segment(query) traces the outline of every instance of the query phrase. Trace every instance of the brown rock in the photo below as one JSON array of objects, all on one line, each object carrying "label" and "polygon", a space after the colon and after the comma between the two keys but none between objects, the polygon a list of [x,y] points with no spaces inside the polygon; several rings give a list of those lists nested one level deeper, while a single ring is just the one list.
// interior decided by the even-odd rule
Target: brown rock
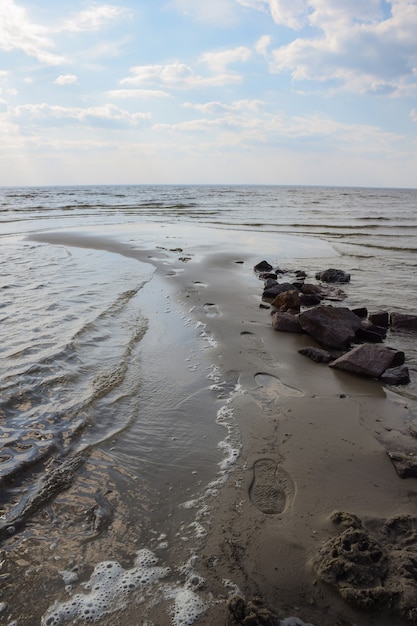
[{"label": "brown rock", "polygon": [[300,308],[300,298],[299,293],[297,290],[287,291],[281,293],[276,296],[271,305],[275,307],[280,311],[284,312],[290,310],[294,311],[299,312]]},{"label": "brown rock", "polygon": [[399,385],[408,384],[410,381],[410,377],[408,367],[403,365],[401,366],[387,369],[382,375],[380,379],[384,384],[393,385]]},{"label": "brown rock", "polygon": [[330,366],[335,368],[370,377],[379,378],[391,365],[397,355],[397,351],[382,345],[376,344],[364,344],[358,346],[347,352],[331,363]]},{"label": "brown rock", "polygon": [[274,330],[284,332],[288,332],[303,333],[303,330],[300,325],[298,320],[298,316],[287,312],[280,312],[276,311],[272,316],[272,323]]},{"label": "brown rock", "polygon": [[335,357],[331,355],[328,351],[321,348],[315,347],[309,347],[298,350],[299,353],[307,357],[316,362],[321,363],[329,363],[335,360]]},{"label": "brown rock", "polygon": [[389,313],[385,311],[380,311],[375,313],[369,314],[368,318],[371,323],[381,327],[388,328],[390,323],[389,322]]}]

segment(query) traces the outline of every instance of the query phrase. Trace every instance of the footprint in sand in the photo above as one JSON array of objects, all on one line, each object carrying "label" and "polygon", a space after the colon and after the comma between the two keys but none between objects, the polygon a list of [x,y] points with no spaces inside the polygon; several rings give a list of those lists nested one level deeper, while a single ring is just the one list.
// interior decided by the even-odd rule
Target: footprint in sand
[{"label": "footprint in sand", "polygon": [[282,383],[276,376],[270,374],[259,372],[254,377],[258,387],[254,390],[253,394],[261,403],[264,411],[268,412],[275,409],[273,405],[280,396],[289,397],[300,397],[304,396],[304,392],[298,389]]},{"label": "footprint in sand", "polygon": [[209,317],[217,317],[221,314],[217,305],[212,303],[206,303],[203,307],[208,318]]},{"label": "footprint in sand", "polygon": [[279,514],[284,512],[290,504],[294,494],[294,485],[291,478],[274,460],[267,458],[256,460],[253,467],[253,479],[249,491],[249,496],[253,504],[264,514]]},{"label": "footprint in sand", "polygon": [[240,334],[245,343],[247,347],[247,352],[260,359],[265,363],[275,366],[278,366],[271,354],[266,351],[264,343],[261,337],[260,338],[257,334],[250,331],[242,331]]}]

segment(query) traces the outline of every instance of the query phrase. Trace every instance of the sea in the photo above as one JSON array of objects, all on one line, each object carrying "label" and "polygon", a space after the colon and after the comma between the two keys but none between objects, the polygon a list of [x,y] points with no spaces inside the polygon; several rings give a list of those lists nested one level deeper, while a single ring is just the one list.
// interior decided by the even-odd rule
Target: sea
[{"label": "sea", "polygon": [[[137,624],[152,625],[151,609],[163,596],[170,622],[175,626],[197,623],[209,600],[201,594],[196,562],[199,543],[209,531],[210,503],[233,471],[241,446],[232,402],[240,382],[222,371],[216,355],[223,347],[210,328],[210,316],[218,314],[209,302],[204,315],[189,307],[175,280],[184,265],[200,263],[221,250],[256,261],[266,260],[275,266],[303,269],[314,279],[314,271],[335,267],[350,273],[352,281],[345,286],[345,306],[417,314],[417,189],[393,189],[236,185],[102,185],[98,186],[0,187],[0,520],[1,560],[0,622],[11,626],[99,623],[131,602],[134,593],[138,611]],[[388,391],[404,398],[417,399],[417,346],[413,332],[389,332],[389,344],[404,351],[412,382]],[[248,289],[254,289],[253,265],[247,263]]]}]

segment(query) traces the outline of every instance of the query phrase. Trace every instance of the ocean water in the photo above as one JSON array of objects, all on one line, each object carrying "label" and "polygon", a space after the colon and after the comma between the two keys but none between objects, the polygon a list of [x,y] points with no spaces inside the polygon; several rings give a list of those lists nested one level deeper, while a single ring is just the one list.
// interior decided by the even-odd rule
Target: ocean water
[{"label": "ocean water", "polygon": [[[233,396],[240,391],[237,377],[218,368],[214,355],[218,344],[210,329],[210,316],[217,312],[209,303],[201,320],[179,295],[176,280],[185,264],[198,262],[217,251],[241,253],[255,262],[265,258],[279,267],[305,269],[312,278],[316,271],[335,266],[351,273],[345,303],[349,306],[365,306],[371,311],[384,310],[416,313],[417,225],[417,190],[254,186],[91,186],[83,187],[5,188],[0,189],[0,502],[0,537],[6,559],[13,560],[14,568],[3,575],[6,585],[4,623],[47,624],[99,621],[128,601],[129,591],[143,589],[181,567],[183,584],[164,587],[173,625],[191,624],[205,608],[192,564],[182,562],[185,544],[191,548],[206,533],[204,496],[219,490],[239,453],[240,439],[233,417]],[[390,344],[405,351],[413,382],[391,392],[416,399],[417,347],[413,333],[397,332],[387,337]],[[91,592],[54,605],[63,589],[88,578]],[[40,589],[47,589],[35,620],[32,608]],[[253,273],[248,270],[248,285],[253,285]],[[142,622],[148,619],[144,600]],[[166,559],[158,564],[154,551]],[[34,592],[23,593],[29,582]]]}]

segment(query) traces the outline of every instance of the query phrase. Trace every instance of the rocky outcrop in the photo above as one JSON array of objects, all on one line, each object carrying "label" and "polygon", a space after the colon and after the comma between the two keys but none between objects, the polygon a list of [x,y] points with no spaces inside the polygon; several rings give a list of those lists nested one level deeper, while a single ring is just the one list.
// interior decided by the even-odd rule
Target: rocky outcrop
[{"label": "rocky outcrop", "polygon": [[380,377],[381,382],[385,384],[396,386],[397,385],[402,385],[410,383],[410,377],[408,367],[404,365],[400,365],[402,366],[387,369]]},{"label": "rocky outcrop", "polygon": [[343,307],[334,307],[327,305],[320,305],[315,308],[305,311],[299,314],[299,322],[304,331],[316,339],[321,344],[325,347],[337,349],[345,349],[349,347],[354,340],[356,331],[360,328],[361,323],[359,318],[347,308]]},{"label": "rocky outcrop", "polygon": [[273,266],[269,263],[265,259],[254,266],[254,271],[259,273],[260,272],[269,272],[273,270]]},{"label": "rocky outcrop", "polygon": [[362,344],[347,352],[331,363],[330,367],[369,377],[378,378],[394,363],[404,360],[404,354],[385,346],[370,344]]}]

